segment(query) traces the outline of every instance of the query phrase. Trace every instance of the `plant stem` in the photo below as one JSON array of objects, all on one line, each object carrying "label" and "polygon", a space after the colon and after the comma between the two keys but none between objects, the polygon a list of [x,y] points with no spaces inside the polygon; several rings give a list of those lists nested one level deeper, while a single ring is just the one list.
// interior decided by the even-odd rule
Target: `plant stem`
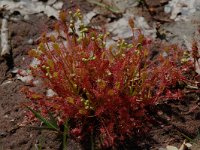
[{"label": "plant stem", "polygon": [[67,141],[68,127],[68,119],[64,125],[63,138],[63,150],[67,150]]},{"label": "plant stem", "polygon": [[91,133],[90,139],[91,137],[91,150],[94,150],[95,148],[94,141],[93,137],[94,139],[93,134],[93,130]]}]

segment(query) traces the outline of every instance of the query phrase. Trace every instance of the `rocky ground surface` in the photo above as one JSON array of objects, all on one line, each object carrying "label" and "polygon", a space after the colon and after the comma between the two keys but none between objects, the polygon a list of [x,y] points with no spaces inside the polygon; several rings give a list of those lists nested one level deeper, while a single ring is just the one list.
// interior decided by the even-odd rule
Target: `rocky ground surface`
[{"label": "rocky ground surface", "polygon": [[[128,23],[129,18],[133,18],[135,22],[135,26],[141,29],[145,35],[162,43],[177,43],[186,49],[191,50],[192,41],[196,40],[200,46],[200,0],[194,0],[189,1],[185,0],[98,0],[74,0],[73,4],[66,0],[0,0],[0,24],[1,28],[0,69],[0,150],[7,150],[11,149],[16,150],[24,150],[37,149],[40,145],[43,149],[54,150],[59,149],[60,142],[54,134],[47,132],[42,132],[34,130],[24,125],[24,110],[21,106],[21,103],[26,101],[25,97],[20,92],[21,87],[25,86],[27,78],[24,78],[17,74],[16,69],[25,69],[31,62],[27,56],[28,50],[36,47],[38,39],[41,33],[45,31],[50,32],[54,21],[58,18],[59,11],[62,9],[69,9],[80,8],[84,15],[84,23],[96,29],[105,29],[111,33],[111,37],[107,43],[112,43],[121,38],[129,39],[132,35]],[[156,116],[160,123],[153,127],[153,130],[146,137],[142,137],[138,146],[134,145],[126,149],[159,149],[164,148],[168,145],[180,146],[185,138],[190,142],[193,150],[200,149],[199,135],[200,127],[200,99],[199,94],[190,93],[183,101],[170,101],[166,103],[159,104],[157,110],[154,115]],[[70,149],[80,149],[80,146],[71,141],[68,145]],[[197,67],[197,73],[200,73]]]}]

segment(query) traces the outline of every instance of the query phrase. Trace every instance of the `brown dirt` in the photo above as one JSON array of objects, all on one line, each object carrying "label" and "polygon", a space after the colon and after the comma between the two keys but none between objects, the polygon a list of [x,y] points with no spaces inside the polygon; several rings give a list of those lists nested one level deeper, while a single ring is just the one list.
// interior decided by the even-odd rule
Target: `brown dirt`
[{"label": "brown dirt", "polygon": [[[24,114],[24,109],[19,105],[27,99],[18,91],[25,85],[20,81],[16,80],[15,75],[11,73],[12,67],[26,68],[28,63],[26,59],[28,50],[35,47],[37,43],[28,43],[29,38],[35,40],[39,37],[40,33],[46,30],[48,25],[51,25],[54,20],[44,16],[32,15],[30,21],[25,21],[9,22],[9,27],[12,51],[12,56],[5,59],[0,57],[0,150],[25,150],[36,149],[34,145],[41,145],[43,149],[56,150],[60,148],[60,142],[55,134],[33,130],[27,126],[23,126]],[[194,150],[200,149],[198,146],[199,140],[197,139],[200,129],[200,98],[198,94],[191,93],[182,100],[178,101],[172,101],[164,102],[151,109],[155,122],[150,133],[140,139],[137,148],[134,147],[134,149],[140,149],[145,150],[151,149],[155,150],[161,147],[165,147],[167,144],[180,146],[184,139],[195,139]],[[159,12],[163,12],[163,7],[167,0],[162,2],[148,0],[143,8],[142,14],[147,18],[149,22],[156,21],[159,23],[163,23],[168,20],[168,17]],[[82,8],[84,12],[88,12],[94,7],[83,0],[77,0],[77,1],[78,7]],[[72,149],[81,149],[71,141],[69,148]],[[77,5],[70,5],[67,0],[64,8],[75,8]],[[127,146],[127,149],[133,149],[131,146]],[[103,21],[108,18],[104,16]],[[148,9],[152,9],[153,13]],[[91,23],[95,24],[95,20]]]},{"label": "brown dirt", "polygon": [[24,109],[22,109],[21,104],[22,102],[26,101],[23,95],[19,92],[21,87],[25,85],[21,82],[15,79],[15,74],[11,74],[11,70],[15,67],[25,68],[28,64],[25,58],[26,58],[28,50],[35,47],[34,43],[28,43],[28,39],[37,39],[40,34],[45,29],[46,25],[53,22],[46,17],[33,15],[30,21],[24,22],[23,21],[11,22],[10,20],[9,25],[10,39],[12,50],[12,56],[5,59],[1,58],[0,65],[0,84],[1,82],[0,89],[0,123],[1,121],[0,128],[0,149],[5,150],[9,149],[13,149],[28,150],[34,147],[34,143],[35,145],[41,132],[33,131],[28,127],[24,127],[22,123],[24,119]]}]

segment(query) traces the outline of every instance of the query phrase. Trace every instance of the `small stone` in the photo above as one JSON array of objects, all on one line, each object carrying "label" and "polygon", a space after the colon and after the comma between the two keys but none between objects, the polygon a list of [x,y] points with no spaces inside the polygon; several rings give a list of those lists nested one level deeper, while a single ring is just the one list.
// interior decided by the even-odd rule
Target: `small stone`
[{"label": "small stone", "polygon": [[15,122],[15,119],[11,119],[10,122]]},{"label": "small stone", "polygon": [[56,94],[52,89],[48,89],[46,92],[46,96],[48,97],[52,97],[56,95]]},{"label": "small stone", "polygon": [[0,137],[6,137],[7,135],[8,134],[4,131],[0,131]]},{"label": "small stone", "polygon": [[22,76],[18,74],[16,76],[18,80],[20,80],[25,83],[27,84],[32,83],[30,82],[34,79],[33,78],[31,75],[23,76]]},{"label": "small stone", "polygon": [[63,3],[64,2],[55,2],[57,3],[53,4],[53,7],[58,10],[62,9]]},{"label": "small stone", "polygon": [[172,9],[170,6],[166,6],[164,9],[164,12],[168,14],[169,13],[173,10]]},{"label": "small stone", "polygon": [[189,143],[185,143],[185,146],[186,144],[187,148],[191,148],[192,146],[193,145]]},{"label": "small stone", "polygon": [[162,125],[160,126],[163,128],[166,126]]},{"label": "small stone", "polygon": [[8,118],[9,116],[8,115],[4,115],[4,118]]},{"label": "small stone", "polygon": [[0,85],[2,86],[12,83],[12,81],[11,80],[7,80],[5,81]]},{"label": "small stone", "polygon": [[30,20],[29,15],[24,15],[24,20]]},{"label": "small stone", "polygon": [[174,146],[168,145],[166,148],[166,150],[178,150],[178,148]]},{"label": "small stone", "polygon": [[31,45],[32,45],[34,41],[33,39],[30,39],[26,42]]},{"label": "small stone", "polygon": [[56,1],[57,0],[48,0],[47,5],[53,5]]},{"label": "small stone", "polygon": [[157,113],[159,116],[163,115],[163,112],[162,111],[158,111]]},{"label": "small stone", "polygon": [[168,116],[166,116],[166,120],[169,121],[172,119]]}]

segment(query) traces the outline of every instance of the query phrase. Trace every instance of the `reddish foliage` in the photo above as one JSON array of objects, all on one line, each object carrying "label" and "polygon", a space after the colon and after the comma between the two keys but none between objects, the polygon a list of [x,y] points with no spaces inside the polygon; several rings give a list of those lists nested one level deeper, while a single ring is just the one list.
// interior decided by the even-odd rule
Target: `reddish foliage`
[{"label": "reddish foliage", "polygon": [[82,39],[77,35],[72,21],[70,25],[66,24],[66,18],[61,18],[56,27],[58,34],[56,37],[52,36],[47,37],[43,35],[41,42],[37,50],[31,50],[29,55],[40,61],[39,65],[35,67],[31,67],[32,74],[37,77],[42,78],[46,86],[41,88],[50,88],[57,94],[49,98],[44,94],[38,94],[27,90],[26,95],[31,101],[31,105],[36,111],[45,112],[51,111],[54,115],[61,119],[61,125],[66,119],[70,119],[70,136],[85,141],[85,137],[92,134],[97,138],[102,140],[101,146],[110,147],[132,135],[136,130],[144,128],[145,124],[149,119],[146,109],[147,106],[157,104],[160,100],[173,99],[180,99],[183,93],[179,89],[182,83],[187,82],[187,78],[185,76],[191,67],[192,63],[190,61],[182,62],[183,52],[175,46],[168,47],[152,60],[150,59],[151,53],[150,48],[152,43],[139,32],[137,37],[133,37],[131,45],[126,44],[123,40],[119,41],[116,49],[112,48],[106,48],[104,44],[106,35],[101,35],[93,31],[82,32]]}]

